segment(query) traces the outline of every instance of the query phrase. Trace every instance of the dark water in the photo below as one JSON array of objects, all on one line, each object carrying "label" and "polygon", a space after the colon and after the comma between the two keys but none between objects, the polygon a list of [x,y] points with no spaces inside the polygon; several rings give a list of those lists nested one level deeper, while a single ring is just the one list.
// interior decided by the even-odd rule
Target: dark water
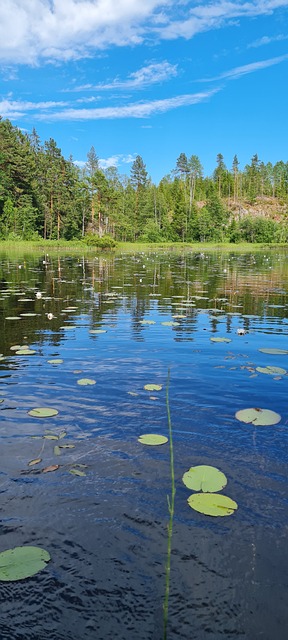
[{"label": "dark water", "polygon": [[[174,437],[176,503],[172,547],[168,640],[246,639],[285,640],[288,636],[287,589],[288,585],[287,508],[287,375],[275,376],[258,373],[255,367],[271,365],[288,369],[288,355],[265,355],[258,348],[288,349],[288,276],[287,253],[268,251],[251,255],[176,253],[172,252],[83,258],[44,256],[0,257],[0,362],[0,459],[1,524],[0,551],[20,545],[38,545],[48,550],[52,561],[37,575],[24,581],[0,583],[0,640],[160,640],[163,636],[162,612],[165,582],[168,512],[166,495],[170,492],[169,447],[146,447],[138,443],[138,435],[151,432],[167,434],[165,391],[168,367],[171,371],[170,406]],[[218,466],[229,478],[224,493],[238,502],[238,512],[227,518],[211,518],[191,510],[186,501],[191,492],[182,484],[182,474],[197,463]],[[236,421],[234,412],[247,407],[263,407],[279,412],[282,418],[276,426],[258,428]],[[68,432],[62,443],[76,445],[55,457],[53,441],[41,439],[47,429],[55,433]],[[44,419],[30,417],[27,411],[40,406],[57,408],[58,416]],[[43,474],[27,464],[37,457],[45,441],[40,468],[59,463],[58,471]],[[16,355],[10,346],[28,344],[35,355]],[[68,473],[74,463],[88,465],[82,478]],[[163,384],[163,390],[150,393],[143,388],[146,383]],[[95,379],[96,385],[81,387],[76,383],[81,377]],[[231,343],[212,343],[210,337],[230,337]],[[63,358],[63,364],[48,364],[52,358]],[[171,327],[160,323],[173,321],[180,324]],[[142,324],[142,320],[153,320],[155,324]],[[237,335],[237,329],[245,329],[245,335]],[[36,291],[42,292],[42,299],[36,299]],[[100,329],[106,333],[88,333]]]}]

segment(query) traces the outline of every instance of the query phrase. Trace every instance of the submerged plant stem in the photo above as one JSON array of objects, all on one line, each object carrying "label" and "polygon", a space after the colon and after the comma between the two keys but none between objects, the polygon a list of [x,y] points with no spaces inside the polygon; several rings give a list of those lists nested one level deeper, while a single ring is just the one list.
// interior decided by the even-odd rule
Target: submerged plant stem
[{"label": "submerged plant stem", "polygon": [[170,497],[167,495],[168,508],[169,514],[167,549],[166,574],[165,587],[165,592],[163,610],[164,610],[163,617],[164,628],[163,629],[163,640],[167,640],[168,609],[169,605],[170,578],[171,558],[172,537],[175,499],[176,488],[175,487],[174,458],[172,428],[170,411],[169,400],[170,369],[168,369],[167,383],[166,388],[166,403],[168,424],[169,436],[170,458],[171,495]]}]

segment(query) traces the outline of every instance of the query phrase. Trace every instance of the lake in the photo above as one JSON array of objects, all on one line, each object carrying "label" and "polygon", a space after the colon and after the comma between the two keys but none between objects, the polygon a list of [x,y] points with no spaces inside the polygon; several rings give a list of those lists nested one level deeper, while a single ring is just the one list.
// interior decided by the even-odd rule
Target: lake
[{"label": "lake", "polygon": [[[0,297],[1,525],[0,552],[25,544],[47,549],[52,559],[41,572],[24,580],[1,582],[0,640],[162,640],[168,513],[167,496],[171,491],[169,445],[145,446],[137,439],[148,432],[168,436],[166,393],[167,377],[170,369],[169,400],[173,433],[176,492],[172,545],[168,629],[168,640],[216,640],[240,638],[247,640],[286,640],[288,631],[287,463],[288,319],[288,251],[269,248],[252,254],[165,250],[134,254],[97,254],[82,258],[52,255],[0,255]],[[239,505],[229,517],[213,517],[193,510],[186,501],[193,492],[184,485],[182,475],[198,464],[219,468],[227,477],[227,486],[221,491]],[[246,408],[267,409],[279,414],[278,422],[267,426],[239,420],[234,414]],[[55,409],[55,415],[41,418],[38,408]]]}]

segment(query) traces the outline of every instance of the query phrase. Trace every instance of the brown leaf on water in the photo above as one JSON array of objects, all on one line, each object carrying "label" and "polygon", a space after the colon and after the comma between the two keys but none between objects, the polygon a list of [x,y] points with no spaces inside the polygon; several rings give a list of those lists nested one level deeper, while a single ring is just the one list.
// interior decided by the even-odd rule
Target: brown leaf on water
[{"label": "brown leaf on water", "polygon": [[58,465],[54,464],[56,465],[51,465],[43,469],[42,472],[44,473],[56,471],[58,468],[59,470],[59,465]]},{"label": "brown leaf on water", "polygon": [[34,459],[28,462],[28,466],[31,466],[39,464],[42,460],[42,458],[38,458]]}]

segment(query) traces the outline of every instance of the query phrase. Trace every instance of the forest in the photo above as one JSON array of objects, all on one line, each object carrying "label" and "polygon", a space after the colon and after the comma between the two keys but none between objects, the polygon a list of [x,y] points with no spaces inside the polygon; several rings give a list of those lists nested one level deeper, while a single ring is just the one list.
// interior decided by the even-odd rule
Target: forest
[{"label": "forest", "polygon": [[288,242],[288,162],[263,163],[256,153],[242,170],[235,154],[231,168],[226,167],[223,155],[219,153],[215,160],[215,168],[211,176],[205,176],[198,155],[180,154],[169,174],[164,176],[156,186],[150,178],[144,160],[138,154],[131,166],[130,176],[120,174],[115,166],[102,170],[94,146],[90,148],[84,168],[76,167],[72,157],[65,159],[54,138],[42,143],[35,129],[30,133],[24,133],[7,119],[0,119],[0,239],[5,240],[81,240],[92,246],[100,237],[123,242],[247,242]]}]

